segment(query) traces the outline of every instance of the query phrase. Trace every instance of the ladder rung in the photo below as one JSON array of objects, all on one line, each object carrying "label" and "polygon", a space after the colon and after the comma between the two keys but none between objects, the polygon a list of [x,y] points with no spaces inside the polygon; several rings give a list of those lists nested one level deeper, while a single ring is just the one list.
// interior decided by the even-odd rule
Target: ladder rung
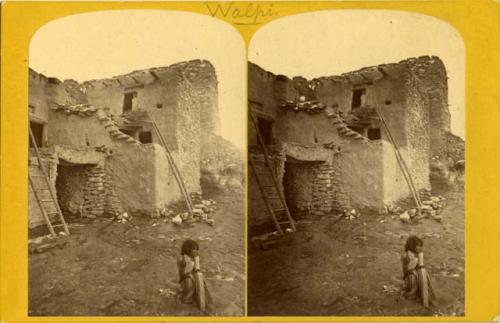
[{"label": "ladder rung", "polygon": [[282,224],[289,224],[292,222],[288,221],[280,221],[277,223]]},{"label": "ladder rung", "polygon": [[51,200],[39,200],[42,202],[50,202],[55,203],[54,200],[50,199]]},{"label": "ladder rung", "polygon": [[273,212],[283,212],[287,210],[283,208],[282,208],[278,209],[273,209]]}]

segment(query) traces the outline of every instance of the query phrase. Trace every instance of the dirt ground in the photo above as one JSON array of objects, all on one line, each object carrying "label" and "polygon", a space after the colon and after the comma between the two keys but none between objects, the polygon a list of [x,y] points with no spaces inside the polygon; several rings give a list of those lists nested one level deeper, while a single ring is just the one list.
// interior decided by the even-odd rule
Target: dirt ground
[{"label": "dirt ground", "polygon": [[[335,216],[299,221],[299,230],[289,244],[283,243],[273,249],[253,251],[249,249],[248,282],[248,314],[256,316],[310,316],[393,316],[464,315],[464,198],[463,189],[433,190],[433,194],[440,194],[446,198],[446,205],[442,210],[443,222],[439,223],[431,219],[424,219],[418,224],[406,224],[401,222],[398,217],[382,216],[377,212],[365,213],[353,221]],[[413,233],[424,239],[424,251],[426,266],[431,278],[438,300],[437,308],[431,312],[418,303],[400,297],[398,290],[402,285],[402,276],[400,258],[407,237]]]},{"label": "dirt ground", "polygon": [[63,247],[29,255],[29,315],[36,316],[129,316],[175,316],[204,315],[193,305],[179,303],[174,294],[178,287],[178,276],[176,266],[176,258],[183,240],[187,238],[195,239],[200,245],[201,266],[214,301],[214,315],[237,316],[244,314],[245,294],[245,274],[244,193],[209,193],[205,192],[203,197],[213,199],[218,203],[214,218],[216,222],[213,227],[201,222],[195,223],[190,227],[177,227],[161,219],[154,219],[134,217],[130,223],[118,223],[102,218],[89,223],[72,222],[70,226],[71,233]]}]

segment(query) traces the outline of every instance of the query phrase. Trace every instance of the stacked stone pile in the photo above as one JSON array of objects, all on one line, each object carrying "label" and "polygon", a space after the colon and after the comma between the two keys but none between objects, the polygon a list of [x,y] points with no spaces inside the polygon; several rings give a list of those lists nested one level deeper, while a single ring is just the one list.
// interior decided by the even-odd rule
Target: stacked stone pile
[{"label": "stacked stone pile", "polygon": [[279,105],[283,108],[290,108],[294,110],[295,111],[302,111],[306,112],[310,114],[315,114],[319,113],[324,110],[326,106],[320,102],[315,100],[307,101],[306,102],[306,97],[302,96],[297,100],[290,100],[282,101]]},{"label": "stacked stone pile", "polygon": [[407,223],[416,222],[424,218],[430,218],[436,221],[440,222],[444,219],[440,215],[442,210],[445,205],[445,198],[441,196],[433,196],[430,191],[426,190],[422,190],[419,194],[422,202],[422,206],[419,213],[417,208],[409,208],[405,210],[401,206],[392,205],[383,208],[380,212],[381,215],[391,215],[393,218],[397,216],[402,222]]},{"label": "stacked stone pile", "polygon": [[96,108],[89,104],[80,104],[69,106],[68,105],[54,104],[51,108],[52,110],[57,111],[63,111],[68,115],[72,114],[77,115],[84,117],[86,117],[91,116],[95,114],[97,110]]},{"label": "stacked stone pile", "polygon": [[321,216],[329,214],[335,210],[344,209],[350,209],[349,199],[343,190],[340,184],[340,174],[334,165],[324,163],[314,167],[315,177],[313,182],[312,205],[312,214],[314,215]]},{"label": "stacked stone pile", "polygon": [[123,214],[123,208],[121,202],[118,197],[116,193],[112,184],[111,176],[105,173],[104,178],[104,186],[106,195],[105,202],[105,210],[104,208],[105,214],[113,215],[122,214]]},{"label": "stacked stone pile", "polygon": [[195,222],[204,222],[211,226],[215,225],[214,212],[216,209],[216,201],[209,199],[202,199],[201,193],[196,192],[190,194],[191,200],[193,204],[193,213],[192,217],[188,212],[186,212],[184,203],[180,202],[170,206],[169,208],[163,208],[153,215],[156,217],[164,217],[166,222],[170,222],[177,226],[189,225]]},{"label": "stacked stone pile", "polygon": [[106,173],[102,166],[96,166],[87,171],[87,182],[84,190],[83,217],[93,218],[104,215],[106,193],[105,189],[104,180]]}]

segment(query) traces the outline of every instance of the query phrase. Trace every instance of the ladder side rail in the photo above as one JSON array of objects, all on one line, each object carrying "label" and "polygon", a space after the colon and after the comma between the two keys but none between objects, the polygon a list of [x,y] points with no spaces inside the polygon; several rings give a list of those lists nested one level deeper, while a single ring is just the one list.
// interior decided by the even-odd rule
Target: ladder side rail
[{"label": "ladder side rail", "polygon": [[39,207],[42,214],[44,220],[48,228],[51,235],[57,238],[57,234],[56,234],[52,225],[50,221],[50,219],[43,205],[40,197],[37,192],[34,184],[30,174],[28,174],[29,179],[29,183],[34,195]]},{"label": "ladder side rail", "polygon": [[415,196],[414,197],[416,201],[419,208],[421,207],[421,202],[417,191],[406,163],[403,157],[402,156],[400,151],[392,136],[392,134],[385,121],[381,116],[381,119],[393,145],[397,154],[401,164],[405,171],[406,171],[408,179],[412,189]]},{"label": "ladder side rail", "polygon": [[407,183],[412,194],[416,204],[419,209],[421,208],[421,202],[419,198],[418,193],[414,185],[411,175],[405,162],[395,141],[389,128],[384,119],[381,115],[377,108],[375,109],[384,127],[384,129],[388,135],[389,139],[391,142],[395,150],[398,163],[401,169]]},{"label": "ladder side rail", "polygon": [[63,226],[65,233],[69,235],[69,229],[63,215],[58,203],[56,195],[53,191],[48,176],[47,172],[43,163],[41,159],[39,151],[33,134],[30,125],[29,130],[30,138],[33,144],[38,162],[38,166],[43,176],[45,182],[49,191],[51,198],[54,204],[59,218]]},{"label": "ladder side rail", "polygon": [[162,145],[164,147],[168,162],[172,170],[177,183],[185,200],[187,206],[190,214],[193,215],[193,205],[190,197],[181,174],[177,167],[169,148],[159,130],[153,118],[149,116],[154,129],[159,138]]},{"label": "ladder side rail", "polygon": [[397,145],[394,140],[387,125],[386,126],[385,121],[383,121],[384,128],[388,134],[390,140],[393,145],[398,162],[398,163],[406,181],[412,195],[415,201],[417,207],[420,209],[421,205],[420,201],[418,197],[418,194],[411,178],[411,176],[402,156],[399,150]]},{"label": "ladder side rail", "polygon": [[285,213],[289,222],[290,222],[291,229],[295,232],[296,230],[294,219],[292,218],[287,205],[285,199],[284,195],[280,188],[276,175],[270,163],[265,146],[263,139],[258,128],[257,123],[253,114],[250,110],[249,112],[250,116],[258,137],[258,140],[262,148],[266,166],[269,168],[273,182],[275,186],[278,193],[279,198],[285,210]]},{"label": "ladder side rail", "polygon": [[279,234],[282,234],[283,232],[274,212],[273,208],[270,202],[267,198],[266,192],[265,192],[259,177],[258,173],[255,168],[254,161],[250,159],[249,160],[250,164],[253,172],[255,176],[258,186],[266,205],[266,207],[277,230]]}]

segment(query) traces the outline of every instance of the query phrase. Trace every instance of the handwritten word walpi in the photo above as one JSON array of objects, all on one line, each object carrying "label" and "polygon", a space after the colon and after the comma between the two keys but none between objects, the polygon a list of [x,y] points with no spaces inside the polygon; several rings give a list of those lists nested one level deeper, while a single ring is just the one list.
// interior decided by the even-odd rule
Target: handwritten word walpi
[{"label": "handwritten word walpi", "polygon": [[227,2],[225,3],[205,3],[206,6],[211,16],[216,17],[223,18],[231,20],[234,24],[245,25],[256,25],[264,23],[267,18],[275,16],[279,13],[273,9],[273,3],[249,3]]}]

